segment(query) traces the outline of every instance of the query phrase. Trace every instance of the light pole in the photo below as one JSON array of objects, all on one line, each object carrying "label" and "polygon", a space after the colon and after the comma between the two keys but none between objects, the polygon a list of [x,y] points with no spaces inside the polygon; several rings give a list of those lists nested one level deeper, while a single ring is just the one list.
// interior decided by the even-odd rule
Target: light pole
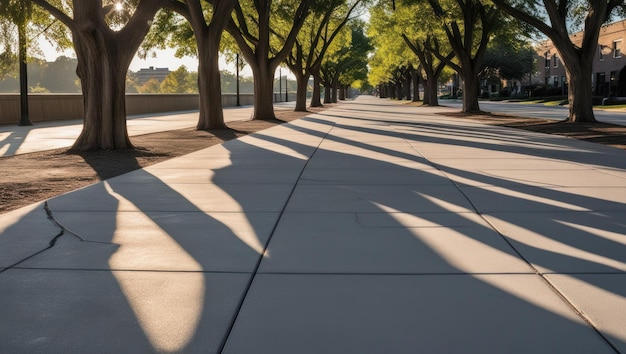
[{"label": "light pole", "polygon": [[239,70],[239,66],[240,64],[239,59],[239,55],[237,52],[236,57],[236,106],[241,106],[240,101],[240,89]]},{"label": "light pole", "polygon": [[280,98],[282,90],[282,69],[283,68],[279,67],[279,93],[277,101],[280,101]]},{"label": "light pole", "polygon": [[288,94],[288,78],[286,74],[285,79],[285,102],[288,102],[289,101]]}]

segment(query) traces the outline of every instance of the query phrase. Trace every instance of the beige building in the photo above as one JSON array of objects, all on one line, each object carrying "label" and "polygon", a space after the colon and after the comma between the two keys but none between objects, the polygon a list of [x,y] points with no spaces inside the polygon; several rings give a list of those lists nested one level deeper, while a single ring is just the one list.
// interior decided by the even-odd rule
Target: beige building
[{"label": "beige building", "polygon": [[137,83],[142,86],[146,82],[152,79],[156,80],[160,83],[169,75],[170,71],[168,68],[156,68],[152,66],[148,68],[142,68],[136,73],[137,77]]},{"label": "beige building", "polygon": [[[593,85],[594,95],[605,97],[626,97],[626,56],[622,54],[623,42],[626,38],[626,20],[604,25],[600,32],[598,48],[593,65]],[[567,93],[567,83],[565,69],[558,52],[550,40],[540,44],[537,48],[538,57],[537,68],[544,84],[555,94],[560,88],[563,95]],[[574,43],[582,41],[583,32],[572,34],[572,39]]]}]

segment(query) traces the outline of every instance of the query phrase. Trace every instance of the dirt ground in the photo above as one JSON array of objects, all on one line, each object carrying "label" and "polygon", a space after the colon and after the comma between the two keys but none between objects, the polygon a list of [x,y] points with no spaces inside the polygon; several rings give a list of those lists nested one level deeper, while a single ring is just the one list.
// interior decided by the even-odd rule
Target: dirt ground
[{"label": "dirt ground", "polygon": [[[0,158],[0,202],[0,214],[122,174],[217,144],[302,117],[310,113],[283,111],[277,111],[277,121],[244,121],[229,123],[229,130],[197,131],[193,128],[156,133],[132,137],[131,141],[136,146],[136,150],[103,151],[72,153],[65,149],[60,149]],[[460,115],[454,115],[462,119],[474,119],[489,124],[530,130],[544,133],[564,135],[579,139],[626,149],[626,127],[600,123],[596,124],[571,124],[547,120],[504,116],[482,115]],[[323,108],[310,109],[313,112],[318,112],[333,106],[327,105]]]}]

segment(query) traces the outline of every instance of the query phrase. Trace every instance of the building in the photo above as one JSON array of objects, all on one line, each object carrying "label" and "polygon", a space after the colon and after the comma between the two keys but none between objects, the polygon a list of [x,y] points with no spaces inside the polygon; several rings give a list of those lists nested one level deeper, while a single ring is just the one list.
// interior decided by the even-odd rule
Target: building
[{"label": "building", "polygon": [[[622,55],[622,43],[626,36],[626,19],[601,27],[597,51],[593,64],[593,88],[595,96],[608,97],[626,97],[626,56]],[[536,48],[538,55],[538,69],[543,82],[552,94],[560,93],[564,95],[567,93],[567,82],[565,70],[558,52],[551,41],[545,41]],[[570,35],[574,43],[582,41],[583,31]]]},{"label": "building", "polygon": [[156,80],[160,83],[170,74],[170,70],[167,68],[156,68],[152,66],[148,68],[143,68],[139,70],[136,74],[137,78],[137,84],[142,85],[152,79]]}]

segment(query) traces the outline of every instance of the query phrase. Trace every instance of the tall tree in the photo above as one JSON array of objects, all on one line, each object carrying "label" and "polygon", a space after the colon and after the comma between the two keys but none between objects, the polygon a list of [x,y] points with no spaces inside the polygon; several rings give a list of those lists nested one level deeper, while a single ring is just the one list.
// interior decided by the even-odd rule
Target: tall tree
[{"label": "tall tree", "polygon": [[276,69],[287,57],[293,48],[296,38],[308,15],[312,0],[304,0],[300,1],[288,0],[275,1],[271,0],[256,0],[254,1],[240,1],[235,7],[235,11],[226,28],[229,34],[233,37],[251,69],[254,77],[254,111],[252,119],[275,119],[273,104],[273,79]]},{"label": "tall tree", "polygon": [[[512,16],[536,28],[550,39],[559,52],[566,71],[568,83],[569,112],[568,121],[573,122],[596,122],[593,111],[592,88],[593,59],[597,53],[599,34],[602,25],[608,21],[615,10],[626,5],[625,0],[492,0],[496,5]],[[581,21],[584,25],[584,33],[581,40],[576,40],[569,36],[570,26]]]},{"label": "tall tree", "polygon": [[[187,20],[189,26],[178,23],[171,13],[164,12],[159,15],[156,22],[156,30],[150,33],[143,49],[163,43],[179,47],[178,52],[184,54],[191,54],[197,56],[199,61],[198,72],[199,107],[200,111],[197,129],[201,130],[225,128],[222,103],[219,63],[219,57],[222,34],[237,1],[229,0],[166,0],[165,7],[176,12]],[[195,42],[191,44],[190,37],[195,38]]]},{"label": "tall tree", "polygon": [[[382,21],[377,21],[380,32],[387,33],[387,36],[401,37],[405,44],[418,59],[421,70],[418,74],[423,74],[424,91],[424,104],[435,106],[438,105],[438,84],[439,78],[445,67],[454,57],[454,52],[450,46],[439,20],[433,15],[427,3],[405,1],[397,4],[393,0],[391,3],[383,2],[379,4],[376,18],[381,17]],[[441,56],[444,60],[437,59]]]},{"label": "tall tree", "polygon": [[18,40],[18,52],[20,92],[20,110],[21,112],[19,124],[23,126],[32,124],[29,117],[28,104],[28,89],[27,66],[27,51],[28,45],[27,30],[28,24],[32,16],[32,6],[30,2],[25,0],[2,0],[0,3],[0,12],[9,18],[17,26]]},{"label": "tall tree", "polygon": [[[17,60],[18,64],[21,108],[21,114],[19,125],[31,125],[28,109],[28,98],[29,86],[27,64],[29,57],[29,49],[37,49],[37,43],[31,44],[31,38],[37,38],[41,36],[56,43],[60,48],[67,48],[67,34],[55,22],[50,20],[46,12],[32,6],[31,0],[0,0],[0,23],[2,27],[0,34],[4,48],[4,52],[0,57],[0,67],[0,74],[8,72],[13,65],[13,61]],[[17,34],[17,56],[13,56],[14,51],[12,43],[14,39],[11,23],[15,26]]]},{"label": "tall tree", "polygon": [[[351,84],[348,79],[351,77],[348,73],[352,68],[356,69],[354,79],[365,77],[366,75],[361,75],[367,65],[369,53],[373,48],[369,39],[364,32],[364,23],[361,21],[353,21],[350,27],[350,40],[348,45],[343,44],[341,49],[325,57],[321,67],[321,74],[322,81],[325,87],[325,103],[330,102],[337,103],[337,91],[342,84],[347,85]],[[346,81],[342,82],[340,79],[343,74]]]},{"label": "tall tree", "polygon": [[[312,9],[312,14],[307,19],[295,42],[294,48],[286,60],[287,65],[296,78],[297,88],[295,111],[306,111],[306,94],[309,79],[311,75],[319,70],[322,61],[330,46],[340,32],[352,17],[354,12],[364,0],[330,0],[328,1],[319,1]],[[316,99],[312,100],[312,106],[319,106],[319,83],[314,84],[314,95]]]},{"label": "tall tree", "polygon": [[71,0],[73,1],[31,0],[47,11],[70,29],[78,62],[77,73],[80,79],[84,100],[84,122],[82,131],[72,147],[76,150],[121,149],[132,148],[126,125],[125,86],[127,71],[136,52],[149,30],[153,18],[164,2],[157,0],[127,0],[115,3],[109,0]]},{"label": "tall tree", "polygon": [[[440,20],[458,63],[448,60],[448,65],[458,72],[463,81],[463,112],[471,112],[480,111],[478,100],[479,96],[479,75],[482,61],[493,30],[497,27],[500,14],[494,6],[483,0],[428,0],[435,16]],[[440,60],[447,60],[443,56],[432,51]]]}]

